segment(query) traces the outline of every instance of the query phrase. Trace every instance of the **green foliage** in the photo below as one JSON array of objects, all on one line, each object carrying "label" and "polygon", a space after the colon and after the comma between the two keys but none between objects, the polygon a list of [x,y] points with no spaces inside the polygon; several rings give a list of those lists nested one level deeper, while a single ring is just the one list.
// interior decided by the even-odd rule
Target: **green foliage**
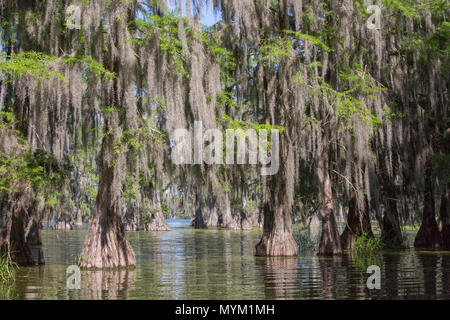
[{"label": "green foliage", "polygon": [[24,52],[17,54],[12,54],[8,57],[3,54],[0,61],[0,72],[15,78],[21,77],[28,75],[38,79],[51,78],[49,77],[54,76],[65,82],[65,78],[61,73],[57,71],[57,66],[58,58],[54,56],[50,56],[39,52],[29,51],[31,52]]},{"label": "green foliage", "polygon": [[138,193],[140,188],[140,184],[142,181],[142,179],[137,180],[131,175],[127,175],[127,176],[123,182],[123,186],[122,197],[128,205],[134,206],[137,205],[137,201]]},{"label": "green foliage", "polygon": [[221,72],[221,79],[226,87],[232,85],[236,80],[231,76],[236,67],[236,63],[231,51],[228,50],[220,46],[218,36],[210,32],[202,32],[201,35],[202,40],[211,53],[215,61],[219,64]]},{"label": "green foliage", "polygon": [[13,181],[21,181],[27,184],[31,184],[35,190],[44,190],[47,186],[60,184],[64,178],[63,173],[59,170],[56,159],[50,154],[38,152],[34,153],[28,151],[15,156],[0,155],[0,190],[9,190]]},{"label": "green foliage", "polygon": [[52,77],[56,77],[66,83],[66,79],[58,70],[62,64],[66,64],[81,63],[85,68],[87,72],[105,80],[111,79],[115,77],[115,73],[109,71],[100,63],[89,56],[82,56],[61,58],[47,55],[41,52],[29,51],[7,56],[3,54],[0,61],[0,72],[13,78],[19,78],[28,75],[39,80],[46,79]]},{"label": "green foliage", "polygon": [[318,37],[311,35],[293,31],[291,30],[283,30],[283,34],[284,33],[292,37],[297,40],[300,39],[307,41],[313,45],[322,49],[327,52],[331,52],[332,50]]},{"label": "green foliage", "polygon": [[[54,156],[42,150],[32,151],[17,131],[12,131],[16,136],[20,144],[16,147],[17,154],[0,154],[0,191],[10,191],[15,181],[20,181],[21,186],[31,185],[36,192],[45,192],[47,200],[47,204],[54,204],[59,196],[58,192],[50,192],[47,187],[61,185],[64,181],[69,168],[64,168]],[[2,112],[0,119],[0,127],[10,126],[15,123],[15,119],[12,113]]]},{"label": "green foliage", "polygon": [[269,64],[277,63],[283,58],[290,57],[292,48],[293,48],[292,41],[287,37],[276,36],[276,37],[261,39],[261,45],[259,48],[259,57],[260,55],[259,61],[265,66]]},{"label": "green foliage", "polygon": [[294,44],[301,43],[306,41],[326,52],[331,52],[331,50],[319,37],[286,29],[281,31],[271,30],[274,34],[272,37],[261,39],[261,46],[258,48],[259,60],[264,65],[275,63],[279,63],[284,58],[291,57],[294,48]]},{"label": "green foliage", "polygon": [[382,248],[382,243],[381,239],[373,237],[369,237],[366,233],[364,233],[356,239],[354,246],[351,250],[357,255],[371,255],[375,254],[381,250]]},{"label": "green foliage", "polygon": [[79,63],[83,64],[88,72],[92,74],[98,78],[103,78],[103,80],[107,81],[116,77],[115,73],[108,70],[99,62],[95,60],[90,56],[82,55],[84,56],[78,56],[65,58],[64,57],[63,62],[68,63]]},{"label": "green foliage", "polygon": [[231,109],[245,108],[249,105],[244,101],[245,102],[239,102],[233,97],[233,93],[229,91],[222,91],[221,93],[217,94],[217,101],[219,106],[223,107],[227,107]]},{"label": "green foliage", "polygon": [[[355,129],[350,123],[355,114],[373,129],[377,129],[384,122],[375,115],[360,97],[367,97],[372,100],[376,100],[378,95],[386,89],[379,84],[368,74],[364,72],[361,65],[355,64],[353,69],[347,68],[345,72],[341,72],[339,76],[348,89],[339,91],[333,88],[326,82],[319,78],[320,85],[315,87],[315,92],[320,92],[324,98],[328,100],[331,104],[335,106],[338,119],[343,119],[346,124],[346,129]],[[391,116],[393,115],[387,107],[384,110]]]},{"label": "green foliage", "polygon": [[178,28],[179,18],[174,15],[174,13],[170,13],[162,16],[152,14],[144,13],[142,19],[136,19],[135,22],[138,32],[132,39],[133,42],[141,45],[149,43],[149,41],[152,37],[156,37],[159,43],[159,48],[167,53],[172,59],[178,73],[183,76],[190,77],[184,66],[185,60],[181,42],[178,38]]},{"label": "green foliage", "polygon": [[[411,30],[412,31],[402,30],[404,38],[400,45],[400,52],[403,56],[406,54],[420,54],[421,58],[426,61],[433,55],[439,55],[441,59],[447,59],[450,51],[450,24],[448,21],[448,13],[450,10],[450,2],[446,0],[383,0],[383,5],[388,11],[397,16],[397,21],[403,22],[402,18],[412,19],[421,25],[421,29],[424,27],[424,17],[430,13],[432,18],[432,22],[435,26],[435,30],[426,30],[426,32],[421,32],[421,30]],[[442,69],[448,72],[448,63],[442,63]],[[393,32],[397,32],[398,25],[392,25]]]},{"label": "green foliage", "polygon": [[414,1],[408,0],[383,0],[383,5],[387,8],[392,10],[396,10],[402,13],[404,16],[409,18],[414,17],[419,17],[419,12],[415,6],[416,5],[421,1],[413,0]]},{"label": "green foliage", "polygon": [[140,223],[141,225],[145,225],[149,223],[150,222],[151,214],[145,213],[140,213],[139,217]]},{"label": "green foliage", "polygon": [[165,201],[161,201],[161,206],[162,212],[165,218],[168,219],[169,217],[169,208],[166,202]]}]

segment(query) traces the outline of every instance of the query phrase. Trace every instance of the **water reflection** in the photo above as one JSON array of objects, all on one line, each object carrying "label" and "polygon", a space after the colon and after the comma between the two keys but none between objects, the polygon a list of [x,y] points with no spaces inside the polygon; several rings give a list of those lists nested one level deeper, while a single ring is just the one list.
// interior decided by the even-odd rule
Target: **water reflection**
[{"label": "water reflection", "polygon": [[429,253],[425,251],[425,252],[417,252],[418,259],[422,265],[423,275],[423,282],[424,292],[423,290],[424,297],[431,299],[436,299],[437,290],[436,275],[438,260],[438,256],[432,252]]},{"label": "water reflection", "polygon": [[[188,226],[189,221],[178,221],[170,223],[172,230],[167,232],[128,232],[127,236],[135,252],[137,265],[135,270],[109,271],[82,271],[82,290],[67,290],[66,285],[66,270],[80,252],[86,235],[86,228],[68,231],[46,230],[42,232],[43,248],[46,262],[44,266],[20,268],[15,284],[7,286],[0,284],[0,299],[238,299],[396,299],[427,298],[450,299],[450,252],[404,250],[384,252],[374,257],[364,259],[349,255],[333,258],[319,258],[312,252],[302,251],[302,256],[294,258],[266,258],[253,256],[253,250],[261,235],[261,231],[195,230]],[[368,290],[366,284],[368,276],[367,267],[373,264],[381,267],[381,290]]]},{"label": "water reflection", "polygon": [[265,296],[271,299],[293,299],[298,287],[297,272],[298,258],[286,257],[273,257],[269,258],[257,258],[255,261],[256,265],[262,266],[264,269]]},{"label": "water reflection", "polygon": [[112,270],[90,271],[82,271],[82,291],[74,290],[70,290],[71,294],[70,298],[82,298],[92,300],[106,299],[110,300],[115,299],[130,299],[130,291],[133,286],[135,279],[135,270],[121,269],[123,270]]},{"label": "water reflection", "polygon": [[342,297],[342,292],[339,291],[342,287],[340,283],[338,278],[342,276],[342,257],[334,257],[332,258],[323,258],[319,259],[319,264],[322,274],[322,297],[325,299],[338,299]]},{"label": "water reflection", "polygon": [[401,256],[395,253],[391,254],[387,252],[384,256],[384,277],[382,277],[382,288],[386,288],[384,290],[386,295],[392,297],[399,297],[399,272],[401,261]]},{"label": "water reflection", "polygon": [[450,254],[443,254],[441,258],[442,279],[443,288],[442,289],[442,299],[450,299]]}]

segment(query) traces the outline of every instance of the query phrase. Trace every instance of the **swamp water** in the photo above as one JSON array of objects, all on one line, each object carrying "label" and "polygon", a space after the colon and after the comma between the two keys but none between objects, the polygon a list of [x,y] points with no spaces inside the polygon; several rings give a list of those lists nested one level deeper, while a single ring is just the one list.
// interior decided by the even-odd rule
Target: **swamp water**
[{"label": "swamp water", "polygon": [[[188,226],[189,220],[168,220],[172,230],[168,232],[128,232],[127,236],[135,252],[137,265],[135,270],[101,271],[81,271],[81,290],[68,290],[66,286],[67,277],[66,268],[73,264],[84,243],[87,227],[69,231],[47,230],[42,231],[43,248],[46,264],[42,266],[20,268],[15,282],[10,286],[0,285],[0,299],[226,299],[429,299],[450,299],[450,252],[422,251],[411,249],[387,251],[369,259],[361,259],[345,256],[338,258],[318,258],[310,249],[303,249],[297,258],[265,258],[253,256],[253,248],[260,239],[261,231],[235,231],[215,229],[196,230]],[[367,290],[367,267],[373,264],[381,267],[381,290]],[[304,236],[296,235],[300,246],[304,241]]]}]

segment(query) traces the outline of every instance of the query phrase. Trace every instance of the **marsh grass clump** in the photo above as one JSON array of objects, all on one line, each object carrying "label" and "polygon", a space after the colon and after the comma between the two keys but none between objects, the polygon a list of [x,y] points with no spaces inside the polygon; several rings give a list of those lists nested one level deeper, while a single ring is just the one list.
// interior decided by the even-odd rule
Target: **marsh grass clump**
[{"label": "marsh grass clump", "polygon": [[11,282],[15,281],[15,272],[18,267],[18,265],[11,259],[10,255],[6,254],[4,254],[0,256],[0,281],[3,283]]},{"label": "marsh grass clump", "polygon": [[379,253],[379,251],[383,248],[382,241],[380,238],[373,237],[369,237],[366,233],[364,233],[356,239],[355,244],[352,250],[355,254],[360,256],[363,255],[373,255]]}]

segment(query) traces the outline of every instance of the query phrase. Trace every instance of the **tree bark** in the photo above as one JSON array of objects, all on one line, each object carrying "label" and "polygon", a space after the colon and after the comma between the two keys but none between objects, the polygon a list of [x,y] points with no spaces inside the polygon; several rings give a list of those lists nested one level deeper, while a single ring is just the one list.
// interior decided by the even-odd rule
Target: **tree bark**
[{"label": "tree bark", "polygon": [[82,226],[82,216],[80,208],[77,212],[76,217],[75,225],[78,226]]},{"label": "tree bark", "polygon": [[190,223],[190,225],[197,229],[207,228],[203,218],[202,207],[201,195],[197,192],[195,193],[194,200],[194,216]]},{"label": "tree bark", "polygon": [[219,223],[218,222],[218,217],[216,207],[216,199],[210,195],[207,195],[205,199],[206,210],[202,211],[203,217],[206,227],[217,227]]},{"label": "tree bark", "polygon": [[292,232],[291,219],[289,210],[281,204],[271,204],[266,202],[264,206],[264,223],[262,239],[260,241],[256,246],[255,251],[255,256],[296,256],[298,253],[297,245],[293,237]]},{"label": "tree bark", "polygon": [[431,161],[428,160],[425,171],[425,187],[424,206],[423,210],[422,223],[420,228],[416,236],[414,243],[414,247],[419,248],[435,248],[439,247],[441,240],[437,223],[435,217],[435,210],[433,188],[431,174]]},{"label": "tree bark", "polygon": [[98,268],[135,267],[135,262],[134,253],[126,237],[124,228],[119,215],[121,184],[120,178],[121,168],[120,156],[114,152],[115,146],[119,140],[121,135],[118,125],[118,115],[115,113],[105,120],[105,135],[102,143],[101,158],[98,193],[96,201],[96,208],[91,220],[88,233],[79,263],[80,267],[85,268]]},{"label": "tree bark", "polygon": [[450,183],[447,183],[446,190],[442,192],[441,198],[440,211],[439,226],[439,230],[441,237],[441,247],[445,249],[450,249],[450,202],[449,204],[450,198]]},{"label": "tree bark", "polygon": [[154,196],[154,203],[156,203],[156,209],[155,213],[152,213],[150,220],[143,228],[147,231],[170,231],[171,229],[168,224],[164,216],[159,195]]},{"label": "tree bark", "polygon": [[368,204],[368,200],[366,196],[364,199],[364,208],[358,210],[357,202],[355,197],[352,197],[349,203],[349,209],[346,226],[341,236],[341,244],[343,249],[349,250],[353,248],[355,243],[356,239],[364,233],[369,237],[373,237],[373,233],[371,228]]},{"label": "tree bark", "polygon": [[384,212],[382,220],[382,233],[381,237],[385,246],[389,248],[397,248],[401,247],[403,243],[403,239],[400,226],[399,216],[396,203],[393,199],[389,199],[387,203],[387,207]]},{"label": "tree bark", "polygon": [[333,207],[333,203],[331,183],[329,175],[327,165],[324,171],[324,181],[323,202],[322,207],[320,211],[322,222],[322,229],[319,247],[318,255],[338,255],[342,254],[342,247],[341,242],[337,228]]},{"label": "tree bark", "polygon": [[[31,254],[31,252],[26,242],[25,235],[25,229],[24,220],[26,216],[26,211],[29,206],[31,195],[31,191],[29,186],[20,186],[20,182],[12,185],[9,197],[11,204],[7,216],[5,224],[3,227],[0,242],[0,253],[3,254],[9,255],[11,259],[19,265],[34,265],[36,264]],[[19,187],[19,191],[15,190]]]},{"label": "tree bark", "polygon": [[232,216],[231,211],[231,205],[228,193],[227,192],[223,192],[223,198],[219,197],[220,211],[219,217],[219,221],[218,222],[221,227],[231,229],[238,229],[238,226],[237,226],[235,221]]},{"label": "tree bark", "polygon": [[[265,189],[264,216],[263,234],[260,242],[256,245],[255,252],[255,256],[296,256],[298,253],[298,249],[292,233],[291,217],[293,182],[293,175],[290,171],[293,165],[294,158],[292,149],[290,145],[281,141],[282,144],[280,150],[281,152],[279,173],[266,178],[269,182]],[[283,135],[287,134],[283,131]],[[284,136],[287,140],[288,136]]]},{"label": "tree bark", "polygon": [[26,242],[29,246],[33,246],[36,248],[37,252],[37,262],[40,266],[41,265],[45,264],[45,260],[42,248],[41,228],[43,228],[39,219],[32,216],[29,220],[28,224],[29,224],[27,228],[26,227],[25,236]]}]

